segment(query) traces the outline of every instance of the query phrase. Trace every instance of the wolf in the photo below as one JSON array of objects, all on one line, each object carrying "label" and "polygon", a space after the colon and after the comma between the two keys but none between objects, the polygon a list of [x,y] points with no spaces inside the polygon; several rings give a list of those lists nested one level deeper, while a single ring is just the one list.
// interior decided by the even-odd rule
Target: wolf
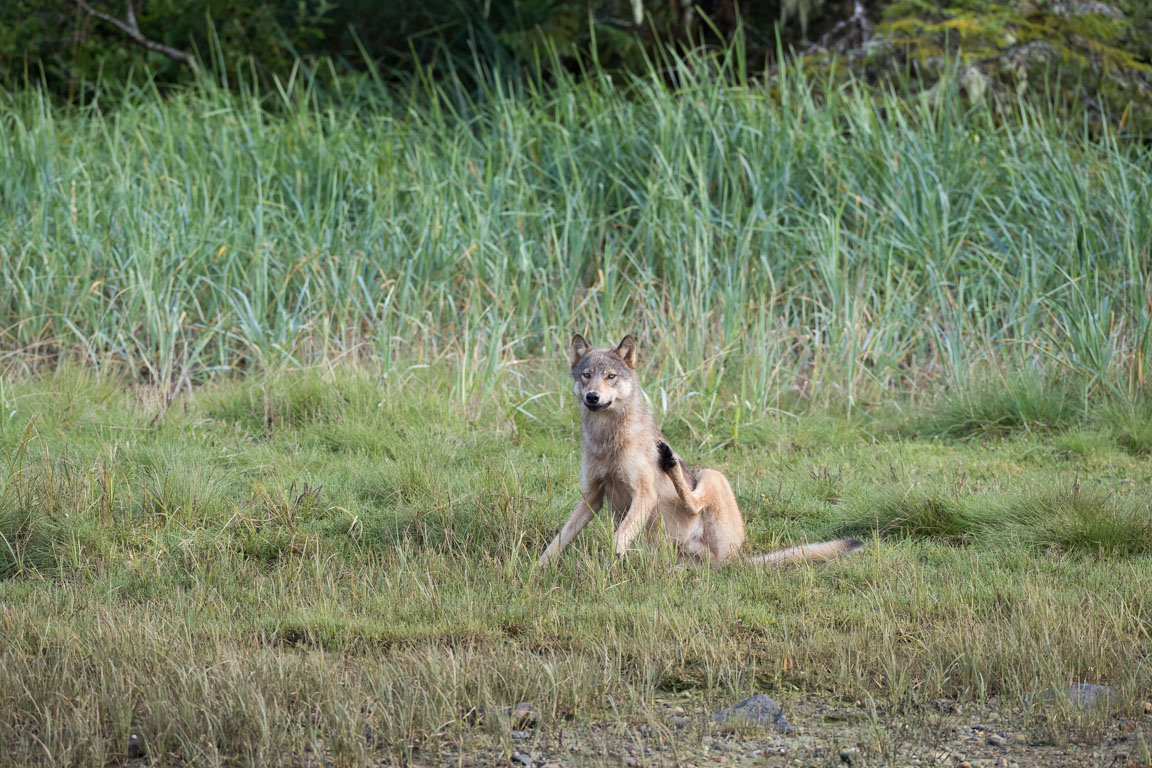
[{"label": "wolf", "polygon": [[[637,343],[629,334],[615,348],[593,349],[579,333],[571,341],[571,372],[574,393],[581,405],[582,439],[581,500],[538,561],[540,567],[553,565],[560,555],[607,501],[613,512],[615,554],[623,558],[642,529],[651,537],[656,535],[660,521],[684,561],[719,565],[737,559],[746,537],[744,521],[727,478],[717,470],[703,469],[694,474],[667,443],[645,402],[636,372]],[[860,550],[864,542],[848,538],[798,546],[748,558],[754,563],[780,565],[823,561]]]}]

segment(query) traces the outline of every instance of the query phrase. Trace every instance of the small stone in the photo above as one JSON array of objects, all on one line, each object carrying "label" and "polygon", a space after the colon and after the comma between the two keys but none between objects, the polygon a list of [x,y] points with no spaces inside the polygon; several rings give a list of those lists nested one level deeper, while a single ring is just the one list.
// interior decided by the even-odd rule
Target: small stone
[{"label": "small stone", "polygon": [[525,730],[510,730],[509,733],[510,737],[515,740],[525,740],[529,738],[531,734]]},{"label": "small stone", "polygon": [[681,717],[685,715],[685,709],[681,706],[675,706],[672,710],[672,714],[675,716],[679,716]]},{"label": "small stone", "polygon": [[1143,712],[1146,714],[1152,714],[1152,701],[1148,701],[1143,703]]},{"label": "small stone", "polygon": [[1000,733],[993,733],[988,735],[987,740],[987,744],[994,746],[1003,746],[1007,744],[1007,738],[1006,734]]},{"label": "small stone", "polygon": [[858,748],[847,748],[842,750],[841,749],[839,756],[842,763],[851,765],[858,752]]},{"label": "small stone", "polygon": [[688,718],[684,717],[673,717],[671,720],[671,724],[676,728],[685,728],[689,723]]},{"label": "small stone", "polygon": [[824,757],[827,753],[827,748],[818,746],[813,749],[813,757],[818,758]]},{"label": "small stone", "polygon": [[968,761],[966,760],[960,762],[958,768],[972,768],[972,764]]},{"label": "small stone", "polygon": [[530,755],[526,752],[518,751],[511,756],[511,762],[514,764],[528,767],[532,766],[532,760]]}]

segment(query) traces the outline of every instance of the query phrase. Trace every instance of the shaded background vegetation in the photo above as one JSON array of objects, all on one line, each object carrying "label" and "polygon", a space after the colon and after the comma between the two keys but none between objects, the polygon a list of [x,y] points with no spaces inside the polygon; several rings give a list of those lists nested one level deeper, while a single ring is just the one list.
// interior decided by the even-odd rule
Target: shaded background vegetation
[{"label": "shaded background vegetation", "polygon": [[1148,125],[1152,50],[1152,6],[1142,0],[942,0],[683,0],[431,0],[427,2],[380,3],[369,0],[192,0],[15,0],[0,5],[0,81],[13,86],[39,81],[61,97],[85,98],[147,72],[163,84],[189,79],[191,68],[160,53],[147,52],[116,22],[137,23],[139,37],[191,54],[228,83],[255,76],[268,85],[275,78],[286,79],[299,63],[311,68],[324,61],[343,75],[375,66],[388,77],[403,79],[421,65],[431,72],[471,72],[477,65],[517,74],[544,49],[558,54],[546,64],[577,71],[593,61],[608,70],[645,71],[645,60],[666,45],[718,44],[742,33],[751,72],[775,62],[778,50],[801,56],[823,69],[831,68],[829,53],[843,58],[851,70],[872,82],[915,75],[932,85],[951,59],[962,61],[964,89],[979,98],[991,89],[1008,93],[1050,90],[1054,73],[1060,77],[1056,90],[1072,105],[1125,124]]}]

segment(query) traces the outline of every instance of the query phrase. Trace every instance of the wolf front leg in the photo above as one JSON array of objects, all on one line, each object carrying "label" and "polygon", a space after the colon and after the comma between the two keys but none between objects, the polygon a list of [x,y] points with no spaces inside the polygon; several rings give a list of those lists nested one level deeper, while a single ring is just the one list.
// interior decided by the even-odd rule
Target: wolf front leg
[{"label": "wolf front leg", "polygon": [[575,508],[567,521],[539,559],[538,567],[547,567],[553,563],[564,549],[571,543],[580,532],[592,519],[602,504],[602,495],[598,494],[584,498]]},{"label": "wolf front leg", "polygon": [[656,495],[648,491],[636,493],[633,497],[627,513],[618,525],[614,539],[616,556],[622,557],[626,554],[633,540],[646,524],[656,506]]}]

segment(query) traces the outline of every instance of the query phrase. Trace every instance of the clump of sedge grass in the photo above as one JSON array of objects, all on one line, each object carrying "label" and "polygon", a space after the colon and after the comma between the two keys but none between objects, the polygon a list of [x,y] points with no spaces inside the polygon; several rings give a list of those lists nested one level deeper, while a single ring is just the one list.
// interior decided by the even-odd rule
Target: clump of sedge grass
[{"label": "clump of sedge grass", "polygon": [[1090,554],[1104,557],[1145,555],[1152,554],[1152,507],[1146,501],[1122,500],[1098,490],[1082,489],[1078,485],[1037,496],[1022,502],[1011,512],[1022,538],[1042,547],[1052,547],[1072,553]]},{"label": "clump of sedge grass", "polygon": [[947,394],[918,421],[919,433],[929,436],[952,438],[996,437],[1025,432],[1056,432],[1069,428],[1082,418],[1084,411],[1082,401],[1072,387],[1063,384],[1047,382],[1033,376],[996,382],[984,382]]},{"label": "clump of sedge grass", "polygon": [[1117,444],[1126,452],[1134,456],[1141,457],[1152,455],[1152,402],[1142,401],[1125,403],[1115,406],[1109,410],[1105,418],[1105,422]]},{"label": "clump of sedge grass", "polygon": [[962,500],[942,492],[894,488],[868,497],[851,505],[853,510],[838,530],[844,534],[866,535],[872,533],[887,539],[927,539],[955,545],[969,543],[994,524],[991,510],[981,507],[971,499]]}]

